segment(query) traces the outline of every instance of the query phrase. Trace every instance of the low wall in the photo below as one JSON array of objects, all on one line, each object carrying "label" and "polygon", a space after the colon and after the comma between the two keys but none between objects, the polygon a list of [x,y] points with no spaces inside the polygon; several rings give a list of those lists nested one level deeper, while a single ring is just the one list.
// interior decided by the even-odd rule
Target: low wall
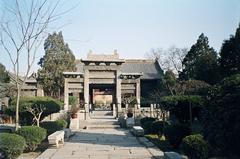
[{"label": "low wall", "polygon": [[[166,111],[164,115],[159,109],[147,107],[143,107],[139,108],[132,108],[132,112],[134,117],[152,117],[160,119],[164,118],[162,117],[165,116],[165,118],[169,118],[169,114],[170,115],[168,111]],[[121,114],[119,115],[123,115],[126,116],[126,115],[128,111],[128,109],[124,108],[122,108],[121,112],[117,112]]]},{"label": "low wall", "polygon": [[43,121],[55,121],[66,116],[67,115],[67,111],[65,110],[60,110],[60,112],[51,114],[52,115],[49,115],[42,120]]}]

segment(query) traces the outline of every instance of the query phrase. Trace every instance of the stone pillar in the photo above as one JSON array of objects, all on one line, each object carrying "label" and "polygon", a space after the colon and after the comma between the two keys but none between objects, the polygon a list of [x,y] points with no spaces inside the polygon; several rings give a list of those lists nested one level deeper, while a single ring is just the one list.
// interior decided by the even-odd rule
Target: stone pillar
[{"label": "stone pillar", "polygon": [[151,104],[150,107],[150,117],[153,117],[153,104]]},{"label": "stone pillar", "polygon": [[137,109],[140,109],[140,99],[141,95],[140,84],[140,79],[139,79],[136,84],[136,93],[137,105]]},{"label": "stone pillar", "polygon": [[86,114],[85,116],[85,120],[89,118],[89,70],[85,69],[87,70],[84,70],[84,95],[85,109]]},{"label": "stone pillar", "polygon": [[117,108],[117,113],[118,111],[117,116],[118,118],[118,114],[122,111],[121,106],[121,79],[118,77],[120,77],[120,73],[117,69],[116,76],[116,94]]},{"label": "stone pillar", "polygon": [[116,117],[116,106],[117,105],[113,104],[113,117]]},{"label": "stone pillar", "polygon": [[66,78],[64,78],[64,110],[66,110],[66,112],[69,108],[69,99],[68,84],[68,79]]}]

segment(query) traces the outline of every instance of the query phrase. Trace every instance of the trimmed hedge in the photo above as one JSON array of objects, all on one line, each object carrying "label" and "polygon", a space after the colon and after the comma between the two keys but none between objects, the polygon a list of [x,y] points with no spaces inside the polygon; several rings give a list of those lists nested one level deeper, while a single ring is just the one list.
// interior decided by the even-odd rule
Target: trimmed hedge
[{"label": "trimmed hedge", "polygon": [[160,121],[154,121],[151,125],[151,133],[154,134],[163,135],[164,133],[165,128],[169,125],[168,122]]},{"label": "trimmed hedge", "polygon": [[189,105],[191,102],[192,112],[192,119],[196,118],[195,117],[199,118],[201,113],[201,111],[206,101],[205,100],[202,96],[196,95],[177,95],[175,96],[166,96],[162,98],[161,104],[169,110],[171,115],[172,114],[175,115],[179,121],[179,122],[184,123],[188,123],[190,119],[189,112]]},{"label": "trimmed hedge", "polygon": [[141,119],[140,118],[140,122],[146,133],[151,133],[151,127],[152,123],[157,119],[150,117],[145,117]]},{"label": "trimmed hedge", "polygon": [[[19,106],[20,120],[22,123],[22,125],[32,125],[33,117],[33,115],[29,112],[28,111],[29,108],[38,108],[40,107],[44,110],[41,116],[41,120],[45,117],[51,114],[59,112],[63,106],[63,103],[50,97],[21,97],[19,102]],[[7,115],[14,115],[15,113],[16,98],[10,104],[9,108],[5,112],[9,114]]]},{"label": "trimmed hedge", "polygon": [[19,129],[18,129],[16,133],[21,136],[25,138],[26,142],[26,150],[29,151],[34,151],[37,147],[46,137],[46,130],[43,128],[42,128],[35,126],[24,126]]},{"label": "trimmed hedge", "polygon": [[16,134],[6,133],[0,133],[0,152],[2,157],[5,158],[10,159],[14,159],[21,155],[22,154],[24,149],[26,145],[25,139],[23,137]]},{"label": "trimmed hedge", "polygon": [[141,119],[140,118],[140,123],[143,124],[147,121],[152,121],[152,122],[156,120],[155,118],[149,117],[145,117]]},{"label": "trimmed hedge", "polygon": [[46,129],[47,130],[47,134],[49,135],[57,131],[62,130],[66,128],[68,123],[63,119],[58,119],[60,120],[52,121],[48,121],[40,123],[40,125],[41,127]]},{"label": "trimmed hedge", "polygon": [[208,141],[205,141],[202,135],[198,134],[194,135],[190,135],[185,137],[182,141],[182,147],[184,154],[186,154],[189,158],[190,159],[206,159],[208,158],[209,150],[209,146],[207,142]]},{"label": "trimmed hedge", "polygon": [[165,135],[167,139],[172,146],[174,148],[178,148],[182,141],[182,139],[188,135],[190,135],[191,131],[191,130],[188,125],[184,124],[174,124],[167,126],[165,130]]}]

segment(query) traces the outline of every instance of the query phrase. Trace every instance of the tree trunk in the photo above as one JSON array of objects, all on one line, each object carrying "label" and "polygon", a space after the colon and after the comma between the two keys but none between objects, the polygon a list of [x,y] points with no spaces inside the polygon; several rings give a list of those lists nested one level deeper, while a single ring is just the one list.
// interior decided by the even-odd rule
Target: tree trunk
[{"label": "tree trunk", "polygon": [[58,98],[60,101],[61,97],[61,91],[59,87],[58,89]]},{"label": "tree trunk", "polygon": [[39,117],[36,121],[37,123],[38,128],[40,125],[40,118]]},{"label": "tree trunk", "polygon": [[15,121],[16,119],[15,124],[15,129],[17,132],[19,125],[19,106],[20,94],[21,92],[20,87],[18,81],[17,82],[17,94],[16,109],[16,117]]}]

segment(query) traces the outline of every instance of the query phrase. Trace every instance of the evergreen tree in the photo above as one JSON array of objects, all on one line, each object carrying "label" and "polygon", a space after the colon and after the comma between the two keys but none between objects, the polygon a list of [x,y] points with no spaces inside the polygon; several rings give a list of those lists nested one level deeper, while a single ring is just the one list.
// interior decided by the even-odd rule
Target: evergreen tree
[{"label": "evergreen tree", "polygon": [[183,60],[183,70],[180,75],[181,80],[182,79],[190,79],[201,80],[206,82],[210,84],[213,84],[217,82],[219,78],[218,64],[217,59],[217,54],[215,50],[211,47],[209,45],[208,38],[202,33],[199,37],[196,43],[197,44],[192,45],[192,47]]},{"label": "evergreen tree", "polygon": [[229,40],[225,40],[223,43],[220,53],[220,67],[222,76],[225,77],[235,74],[240,73],[240,24],[236,31],[235,36],[231,36]]},{"label": "evergreen tree", "polygon": [[62,32],[59,32],[58,34],[54,32],[53,35],[49,34],[44,44],[45,55],[41,58],[38,64],[42,67],[39,69],[38,74],[40,81],[40,82],[43,86],[44,91],[46,95],[58,97],[63,93],[64,87],[64,81],[63,72],[66,71],[75,71],[76,67],[75,61],[75,57],[69,47],[67,43],[65,43],[62,34]]},{"label": "evergreen tree", "polygon": [[0,63],[0,83],[4,83],[9,82],[10,79],[7,71],[6,70],[5,66]]}]

